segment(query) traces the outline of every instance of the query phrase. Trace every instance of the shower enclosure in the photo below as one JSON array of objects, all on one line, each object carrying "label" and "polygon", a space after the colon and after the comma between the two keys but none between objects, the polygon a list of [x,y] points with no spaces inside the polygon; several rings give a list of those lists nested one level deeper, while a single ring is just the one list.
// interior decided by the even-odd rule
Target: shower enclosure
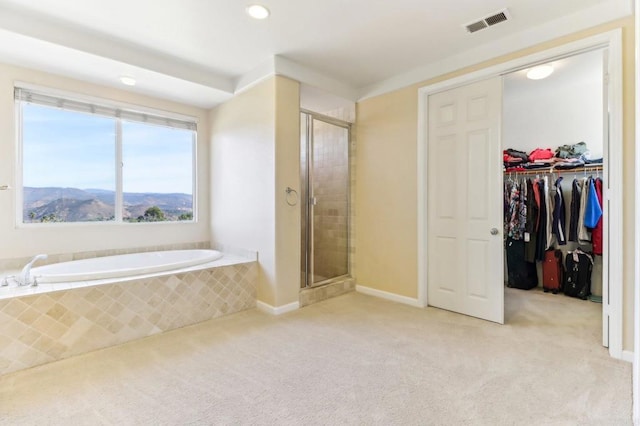
[{"label": "shower enclosure", "polygon": [[349,272],[349,192],[350,188],[349,161],[350,126],[347,122],[305,111],[301,115],[301,156],[302,244],[301,287],[311,287],[324,284],[336,278],[347,276]]}]

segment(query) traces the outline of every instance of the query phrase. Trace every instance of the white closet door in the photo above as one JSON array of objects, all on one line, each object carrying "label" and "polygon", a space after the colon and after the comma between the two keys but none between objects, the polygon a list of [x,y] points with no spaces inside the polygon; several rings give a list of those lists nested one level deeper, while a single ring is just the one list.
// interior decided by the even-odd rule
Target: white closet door
[{"label": "white closet door", "polygon": [[504,322],[503,256],[502,229],[502,178],[500,134],[502,95],[502,80],[498,77],[429,96],[428,107],[428,248],[427,253],[428,305],[500,323]]}]

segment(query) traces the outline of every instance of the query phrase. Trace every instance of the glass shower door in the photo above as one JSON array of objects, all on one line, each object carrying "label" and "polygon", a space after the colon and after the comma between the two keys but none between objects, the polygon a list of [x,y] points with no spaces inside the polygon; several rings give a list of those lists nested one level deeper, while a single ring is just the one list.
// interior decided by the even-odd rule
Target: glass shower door
[{"label": "glass shower door", "polygon": [[306,270],[303,286],[313,286],[349,273],[348,261],[349,189],[349,129],[347,124],[341,125],[316,117],[303,114],[303,126],[306,121],[306,143],[302,150],[303,157],[303,186],[306,193],[303,199],[309,200],[303,212],[303,233],[306,249],[303,258],[303,266]]}]

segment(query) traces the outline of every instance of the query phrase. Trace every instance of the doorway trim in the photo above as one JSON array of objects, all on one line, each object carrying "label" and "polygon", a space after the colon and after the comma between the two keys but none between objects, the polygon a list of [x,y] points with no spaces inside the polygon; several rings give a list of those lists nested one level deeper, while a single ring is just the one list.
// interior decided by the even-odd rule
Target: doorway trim
[{"label": "doorway trim", "polygon": [[[428,130],[428,96],[433,94],[485,79],[504,75],[534,65],[598,48],[609,48],[609,99],[610,115],[608,157],[605,164],[622,164],[623,144],[622,140],[623,134],[622,119],[623,115],[622,70],[622,29],[617,29],[525,56],[422,87],[418,91],[417,183],[418,195],[418,299],[420,306],[427,306],[428,267],[427,252],[428,235],[427,226],[427,198]],[[623,307],[622,230],[622,204],[623,184],[621,167],[608,167],[608,194],[610,202],[609,217],[609,317],[610,321],[609,336],[609,353],[614,358],[623,360],[623,330],[622,311]]]},{"label": "doorway trim", "polygon": [[[640,264],[636,261],[634,271],[634,347],[632,381],[633,419],[634,425],[640,425]],[[640,0],[635,0],[634,5],[635,15],[634,19],[635,27],[634,31],[635,39],[635,107],[634,115],[635,129],[635,140],[633,145],[637,147],[640,140],[640,128],[638,124],[640,123],[640,76],[639,72],[640,62],[640,17],[639,13],[640,9]],[[636,192],[634,213],[635,215],[634,222],[635,226],[634,245],[634,251],[636,259],[640,250],[640,199]],[[635,188],[640,188],[640,150],[636,148],[635,153]]]}]

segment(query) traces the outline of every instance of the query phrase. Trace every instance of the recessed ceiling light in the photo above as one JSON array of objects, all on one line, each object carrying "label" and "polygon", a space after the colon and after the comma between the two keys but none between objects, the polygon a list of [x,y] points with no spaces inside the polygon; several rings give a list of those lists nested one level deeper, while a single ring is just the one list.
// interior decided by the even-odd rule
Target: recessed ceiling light
[{"label": "recessed ceiling light", "polygon": [[130,76],[120,76],[119,79],[120,80],[122,84],[129,86],[134,86],[136,83],[136,79]]},{"label": "recessed ceiling light", "polygon": [[123,85],[133,86],[136,84],[136,80],[134,77],[128,76],[120,76],[119,79]]},{"label": "recessed ceiling light", "polygon": [[246,8],[246,12],[252,17],[256,19],[265,19],[270,15],[270,11],[266,7],[261,5],[255,4],[256,5],[251,5]]},{"label": "recessed ceiling light", "polygon": [[537,66],[532,68],[527,71],[527,78],[534,80],[538,80],[546,78],[552,74],[554,70],[553,66],[549,64]]}]

